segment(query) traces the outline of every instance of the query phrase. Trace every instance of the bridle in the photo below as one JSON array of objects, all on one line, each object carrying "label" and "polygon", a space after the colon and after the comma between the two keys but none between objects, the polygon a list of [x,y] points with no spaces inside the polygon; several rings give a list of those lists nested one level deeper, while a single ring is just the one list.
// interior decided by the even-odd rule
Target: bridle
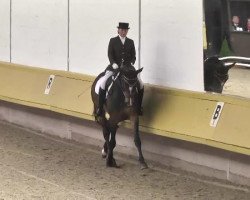
[{"label": "bridle", "polygon": [[221,74],[223,75],[220,74],[216,71],[215,70],[214,76],[221,84],[221,86],[224,86],[225,82],[228,80],[228,74]]},{"label": "bridle", "polygon": [[[133,88],[136,88],[136,92],[138,92],[137,89],[136,84],[137,86],[138,81],[137,77],[135,78],[129,78],[124,75],[122,75],[121,78],[121,89],[125,98],[125,104],[126,102],[128,106],[133,106],[133,100],[132,102],[133,92],[132,94]],[[129,94],[126,93],[126,88],[125,90],[126,86],[124,85],[128,85],[129,90]]]}]

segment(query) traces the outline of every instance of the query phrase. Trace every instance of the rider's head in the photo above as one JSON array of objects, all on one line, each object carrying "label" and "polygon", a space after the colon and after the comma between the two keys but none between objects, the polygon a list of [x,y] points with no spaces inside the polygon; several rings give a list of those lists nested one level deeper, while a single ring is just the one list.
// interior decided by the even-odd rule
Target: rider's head
[{"label": "rider's head", "polygon": [[126,36],[128,32],[129,27],[129,23],[119,22],[119,26],[117,27],[118,29],[118,34],[122,37],[126,37]]},{"label": "rider's head", "polygon": [[233,24],[234,24],[238,25],[240,21],[240,18],[237,16],[233,16],[232,20]]}]

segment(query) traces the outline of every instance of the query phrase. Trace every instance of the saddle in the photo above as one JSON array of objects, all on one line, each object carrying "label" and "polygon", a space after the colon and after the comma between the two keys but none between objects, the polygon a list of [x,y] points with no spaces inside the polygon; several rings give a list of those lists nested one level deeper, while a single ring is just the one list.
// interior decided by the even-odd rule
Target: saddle
[{"label": "saddle", "polygon": [[114,74],[110,77],[109,77],[106,83],[106,88],[105,86],[106,94],[106,98],[113,93],[113,86],[116,79],[119,78],[119,74],[120,76],[119,72]]},{"label": "saddle", "polygon": [[[129,79],[131,78],[129,72],[136,72],[135,68],[131,65],[122,65],[121,64],[120,69],[114,70],[111,65],[109,65],[102,74],[104,75],[106,72],[107,71],[113,71],[114,74],[107,79],[105,87],[106,94],[106,98],[113,93],[113,89],[114,83],[117,79],[121,79],[124,81],[118,81],[118,85],[119,84],[121,89],[124,95],[124,90],[123,92],[124,86],[124,82],[125,82],[130,85],[130,81],[132,81],[137,83],[132,85],[134,86],[132,87],[137,86],[135,87],[137,91],[141,88],[140,87],[137,77],[136,78],[136,82],[134,77],[132,78],[134,79]],[[128,74],[128,77],[127,78],[124,74],[124,71],[127,76]]]}]

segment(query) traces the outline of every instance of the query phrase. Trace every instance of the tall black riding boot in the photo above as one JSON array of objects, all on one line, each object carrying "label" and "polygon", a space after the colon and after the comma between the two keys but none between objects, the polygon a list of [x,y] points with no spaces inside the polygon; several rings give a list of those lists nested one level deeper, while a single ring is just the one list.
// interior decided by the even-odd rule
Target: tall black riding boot
[{"label": "tall black riding boot", "polygon": [[99,106],[96,113],[97,116],[101,116],[103,114],[104,108],[103,108],[105,101],[106,91],[101,88],[99,90],[99,97],[98,95],[99,99],[99,105],[97,106]]},{"label": "tall black riding boot", "polygon": [[138,114],[141,115],[143,114],[143,110],[142,103],[144,91],[144,87],[138,91]]}]

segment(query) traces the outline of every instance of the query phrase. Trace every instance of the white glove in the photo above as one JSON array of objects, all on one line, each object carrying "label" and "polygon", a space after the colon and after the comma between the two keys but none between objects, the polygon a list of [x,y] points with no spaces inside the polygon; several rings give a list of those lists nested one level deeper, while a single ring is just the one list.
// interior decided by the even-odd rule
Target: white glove
[{"label": "white glove", "polygon": [[113,69],[118,69],[118,65],[115,63],[113,63],[112,66]]}]

